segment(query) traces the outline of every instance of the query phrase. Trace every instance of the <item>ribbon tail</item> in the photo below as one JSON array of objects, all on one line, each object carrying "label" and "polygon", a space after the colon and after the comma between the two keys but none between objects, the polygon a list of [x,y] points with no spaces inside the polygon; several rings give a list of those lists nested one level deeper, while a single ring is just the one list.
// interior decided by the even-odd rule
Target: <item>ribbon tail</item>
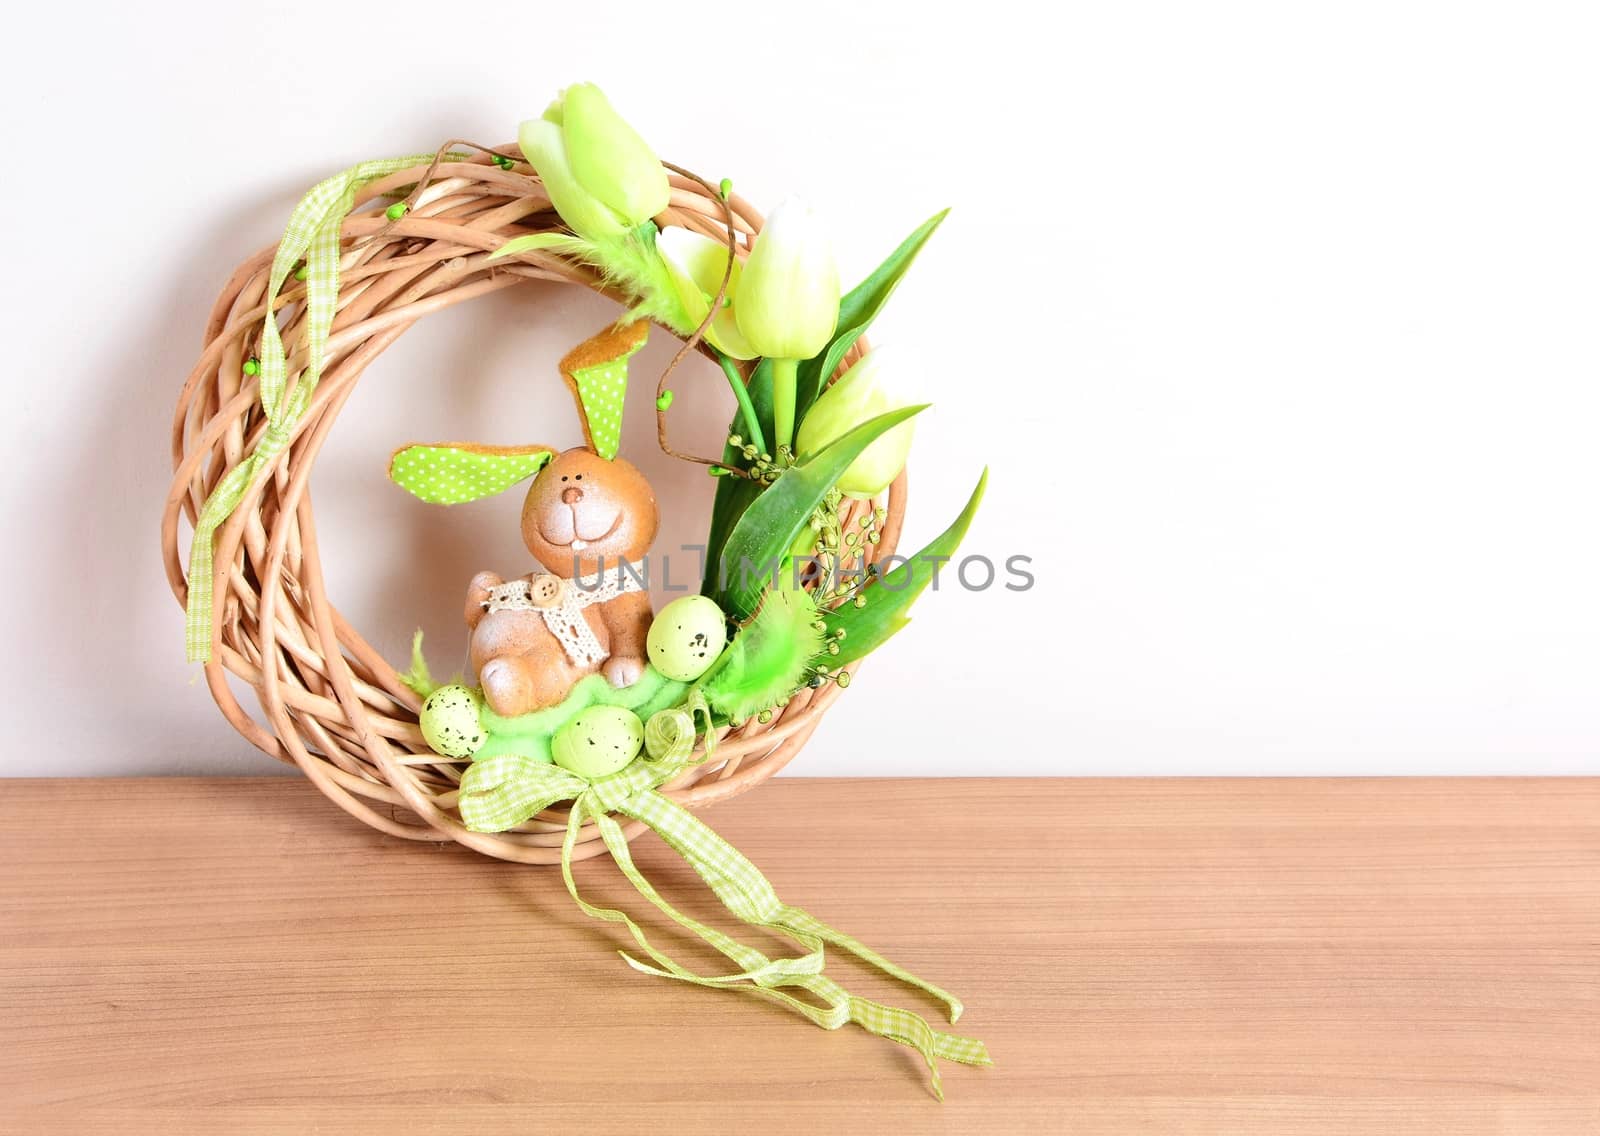
[{"label": "ribbon tail", "polygon": [[[587,916],[605,921],[624,924],[639,947],[674,977],[690,973],[652,945],[642,929],[624,911],[592,905],[581,896],[572,873],[572,856],[584,818],[583,796],[580,796],[572,802],[567,829],[562,847],[561,868],[564,881],[570,895]],[[625,952],[622,957],[629,959]]]},{"label": "ribbon tail", "polygon": [[964,1005],[950,992],[909,972],[857,940],[820,921],[803,910],[783,904],[768,881],[750,861],[687,810],[655,792],[635,796],[620,807],[630,815],[650,825],[691,864],[734,914],[743,921],[796,936],[813,937],[838,946],[892,977],[925,992],[946,1005],[951,1023],[958,1020]]},{"label": "ribbon tail", "polygon": [[822,922],[800,908],[785,906],[774,923],[792,934],[807,934],[839,947],[884,973],[909,986],[919,989],[946,1005],[950,1023],[957,1022],[965,1008],[961,1000],[941,987],[921,978],[899,966],[852,937]]},{"label": "ribbon tail", "polygon": [[228,473],[209,495],[197,517],[190,549],[186,611],[186,659],[190,662],[209,661],[214,630],[214,549],[215,531],[232,512],[263,463],[258,455],[252,454]]},{"label": "ribbon tail", "polygon": [[700,938],[744,969],[739,973],[714,977],[700,976],[676,964],[660,971],[623,955],[631,967],[642,972],[691,981],[704,985],[731,986],[744,982],[765,985],[781,984],[793,979],[820,973],[824,965],[823,944],[813,936],[800,937],[801,944],[809,948],[809,953],[795,958],[770,959],[764,954],[680,912],[660,894],[634,863],[621,827],[608,814],[596,813],[595,819],[605,845],[620,869],[641,895],[677,924]]},{"label": "ribbon tail", "polygon": [[981,1041],[935,1030],[924,1018],[912,1011],[886,1006],[869,1000],[846,994],[846,1004],[849,1020],[869,1032],[915,1049],[924,1059],[929,1071],[931,1089],[938,1100],[943,1100],[942,1083],[937,1063],[938,1057],[980,1067],[994,1064]]},{"label": "ribbon tail", "polygon": [[[954,1020],[962,1004],[940,988],[917,978],[852,938],[798,910],[782,904],[764,876],[745,857],[686,810],[651,790],[621,801],[618,810],[650,826],[695,869],[735,916],[747,923],[791,936],[822,958],[823,942],[833,942],[879,969],[946,1002]],[[826,1029],[838,1029],[849,1021],[872,1033],[918,1050],[928,1066],[932,1091],[942,1101],[942,1083],[936,1061],[941,1058],[976,1065],[993,1064],[982,1041],[937,1031],[918,1013],[856,997],[834,980],[819,973],[790,973],[776,980],[732,987],[775,1000]],[[710,935],[701,935],[752,973],[766,963],[765,956],[697,923]],[[625,873],[636,872],[616,822],[610,821],[616,835],[607,844]],[[773,987],[788,986],[802,988],[827,1003],[824,1010]],[[673,914],[653,889],[640,888],[642,894]],[[630,959],[629,964],[648,973],[662,973]],[[662,977],[684,978],[669,972]]]},{"label": "ribbon tail", "polygon": [[[815,962],[809,956],[796,960],[773,960],[672,909],[633,865],[620,826],[606,814],[590,809],[581,795],[573,802],[562,850],[562,874],[570,895],[587,916],[624,925],[640,949],[658,964],[653,968],[621,951],[623,959],[636,970],[700,985],[730,987],[743,982],[774,982],[809,968],[821,970],[821,943],[815,943]],[[619,848],[623,849],[617,864],[638,890],[671,917],[706,940],[745,969],[742,973],[707,977],[688,969],[652,944],[642,928],[623,911],[591,904],[580,895],[572,871],[572,855],[582,823],[591,812],[614,859]]]}]

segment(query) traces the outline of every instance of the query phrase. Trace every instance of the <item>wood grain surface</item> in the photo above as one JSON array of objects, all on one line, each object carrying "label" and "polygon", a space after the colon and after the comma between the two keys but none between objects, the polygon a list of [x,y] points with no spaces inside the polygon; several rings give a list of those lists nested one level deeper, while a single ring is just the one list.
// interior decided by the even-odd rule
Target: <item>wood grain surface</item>
[{"label": "wood grain surface", "polygon": [[[968,1000],[961,1028],[990,1044],[994,1069],[945,1066],[946,1104],[932,1100],[913,1052],[849,1028],[832,1034],[755,1000],[635,974],[617,958],[618,929],[582,917],[553,869],[504,865],[452,847],[406,844],[358,826],[296,779],[0,781],[0,1130],[8,1132],[311,1133],[1169,1133],[1266,1134],[1600,1134],[1600,780],[780,780],[708,812],[708,819],[767,872],[782,894]],[[643,870],[692,912],[727,927],[689,869],[649,836],[635,845]],[[579,885],[614,906],[633,894],[607,860],[579,865]],[[933,1010],[831,955],[852,988]],[[712,961],[656,920],[646,922],[694,965]]]}]

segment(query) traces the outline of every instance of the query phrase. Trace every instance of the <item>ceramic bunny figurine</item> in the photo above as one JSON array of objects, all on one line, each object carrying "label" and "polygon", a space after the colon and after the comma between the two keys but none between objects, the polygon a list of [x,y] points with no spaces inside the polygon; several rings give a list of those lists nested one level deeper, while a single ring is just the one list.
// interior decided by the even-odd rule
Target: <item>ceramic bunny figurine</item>
[{"label": "ceramic bunny figurine", "polygon": [[652,617],[648,593],[629,589],[584,605],[579,611],[604,661],[596,660],[594,650],[572,652],[568,640],[583,640],[582,628],[569,637],[554,633],[544,614],[575,590],[580,602],[628,572],[624,565],[641,560],[659,528],[657,506],[650,486],[634,466],[620,458],[608,460],[583,447],[561,453],[536,476],[524,503],[521,526],[524,543],[546,572],[526,575],[532,610],[502,601],[504,580],[492,571],[474,576],[466,597],[466,622],[472,630],[470,653],[487,701],[498,715],[512,716],[558,703],[578,680],[601,669],[613,686],[628,686],[643,674],[646,637]]},{"label": "ceramic bunny figurine", "polygon": [[494,572],[479,572],[469,584],[464,615],[471,632],[470,657],[491,710],[507,718],[558,704],[579,679],[598,672],[619,688],[641,677],[652,613],[639,562],[658,533],[658,509],[651,486],[633,465],[617,457],[626,359],[643,344],[648,325],[637,323],[609,329],[562,359],[561,370],[577,399],[587,445],[558,453],[544,446],[412,445],[397,450],[389,466],[391,479],[425,501],[450,504],[491,496],[533,474],[521,515],[522,540],[542,569],[507,581]]}]

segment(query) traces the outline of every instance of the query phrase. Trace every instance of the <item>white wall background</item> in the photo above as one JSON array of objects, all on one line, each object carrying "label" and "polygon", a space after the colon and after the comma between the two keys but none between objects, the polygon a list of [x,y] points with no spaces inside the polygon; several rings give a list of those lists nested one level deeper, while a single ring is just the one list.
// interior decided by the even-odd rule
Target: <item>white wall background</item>
[{"label": "white wall background", "polygon": [[[939,531],[987,460],[992,496],[969,538],[969,551],[1035,558],[1035,591],[928,595],[911,629],[875,659],[793,768],[798,773],[1571,773],[1600,771],[1600,160],[1595,28],[1584,4],[1040,5],[1001,0],[941,14],[928,4],[744,4],[687,11],[633,3],[449,8],[397,0],[380,5],[25,7],[12,15],[0,85],[6,268],[0,277],[3,341],[8,735],[0,766],[7,774],[255,773],[277,768],[227,729],[181,656],[181,621],[156,555],[170,411],[214,295],[236,262],[273,239],[303,188],[360,158],[432,149],[448,136],[504,141],[565,82],[594,78],[666,155],[768,204],[797,189],[833,218],[845,277],[859,277],[918,220],[947,203],[956,210],[878,327],[938,407],[921,425],[908,544]],[[593,297],[542,287],[438,315],[379,360],[343,417],[313,484],[340,606],[397,659],[420,622],[445,670],[459,657],[459,589],[474,568],[520,564],[513,498],[446,515],[411,502],[381,480],[389,448],[413,437],[575,441],[553,361],[608,314]],[[643,381],[631,413],[630,449],[686,510],[663,540],[690,539],[703,522],[710,483],[657,459]],[[726,417],[720,380],[708,367],[677,385],[692,404]],[[524,421],[492,409],[497,395],[540,390]],[[662,336],[636,373],[666,360]]]}]

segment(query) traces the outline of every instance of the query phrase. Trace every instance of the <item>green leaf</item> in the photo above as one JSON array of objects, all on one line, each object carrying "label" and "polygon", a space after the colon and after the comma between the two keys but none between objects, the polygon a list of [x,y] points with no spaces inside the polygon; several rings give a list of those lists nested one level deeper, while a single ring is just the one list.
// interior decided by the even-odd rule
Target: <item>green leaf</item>
[{"label": "green leaf", "polygon": [[[729,476],[718,479],[708,534],[704,576],[701,590],[703,594],[715,596],[718,592],[719,567],[726,542],[735,525],[764,488],[749,478]],[[773,434],[772,367],[770,360],[761,359],[752,372],[746,389],[757,417],[768,438]],[[740,468],[743,463],[741,454],[729,444],[723,451],[723,463],[730,468]],[[737,413],[729,428],[729,435],[743,435],[742,416]]]},{"label": "green leaf", "polygon": [[[764,358],[758,361],[751,374],[747,387],[747,391],[766,438],[771,439],[774,434],[773,362]],[[739,433],[736,420],[729,433]]]},{"label": "green leaf", "polygon": [[818,656],[829,667],[844,665],[863,657],[887,640],[909,622],[908,610],[931,580],[938,565],[952,557],[965,534],[984,494],[988,472],[986,468],[962,512],[946,530],[906,562],[895,567],[860,592],[867,602],[861,608],[848,601],[837,609],[823,613],[830,634],[842,629],[847,633],[840,643],[840,654]]},{"label": "green leaf", "polygon": [[490,262],[531,251],[553,250],[559,253],[580,258],[586,256],[592,248],[591,243],[567,233],[542,232],[509,239],[485,259]]},{"label": "green leaf", "polygon": [[865,332],[881,310],[917,255],[948,213],[947,209],[928,219],[908,236],[877,269],[841,299],[837,333],[827,349],[812,359],[802,362],[798,370],[796,416],[798,422],[838,367],[843,357]]},{"label": "green leaf", "polygon": [[[719,567],[727,541],[737,523],[763,490],[761,485],[749,479],[735,476],[726,476],[718,479],[707,543],[704,572],[701,590],[703,594],[714,596],[718,593]],[[730,467],[736,467],[738,455],[729,448],[724,452],[724,462]]]},{"label": "green leaf", "polygon": [[744,619],[755,611],[763,586],[790,552],[799,533],[833,485],[860,453],[883,433],[927,408],[921,404],[880,415],[850,430],[828,446],[788,468],[746,508],[733,527],[722,550],[720,590],[713,594],[728,613]]}]

